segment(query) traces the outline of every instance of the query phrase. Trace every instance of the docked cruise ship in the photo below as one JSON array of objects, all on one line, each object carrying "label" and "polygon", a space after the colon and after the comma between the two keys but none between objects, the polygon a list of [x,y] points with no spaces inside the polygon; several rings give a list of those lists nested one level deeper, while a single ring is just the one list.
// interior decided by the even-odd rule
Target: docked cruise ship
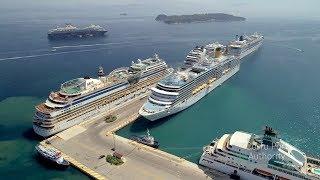
[{"label": "docked cruise ship", "polygon": [[232,134],[225,134],[219,139],[212,141],[209,146],[204,147],[204,151],[199,161],[200,164],[227,174],[236,179],[262,179],[287,180],[304,179],[311,180],[320,179],[320,159],[310,157],[300,150],[287,142],[279,138],[276,132],[271,127],[266,127],[263,135],[257,135],[241,131],[237,131]]},{"label": "docked cruise ship", "polygon": [[49,39],[56,39],[75,38],[89,37],[98,36],[102,36],[108,31],[102,27],[98,25],[93,25],[93,24],[87,27],[81,28],[79,28],[71,24],[66,24],[65,27],[58,27],[54,29],[49,30],[48,34],[47,34]]},{"label": "docked cruise ship", "polygon": [[248,36],[246,35],[237,36],[236,40],[230,42],[227,46],[227,50],[230,55],[234,55],[237,58],[241,59],[246,56],[250,54],[255,51],[262,45],[264,38],[261,34],[255,33],[253,34]]},{"label": "docked cruise ship", "polygon": [[154,57],[143,60],[139,60],[136,62],[132,62],[132,66],[115,69],[109,75],[105,76],[102,67],[99,68],[98,74],[98,78],[92,78],[88,77],[73,79],[62,84],[60,90],[56,92],[51,92],[47,100],[43,103],[36,106],[36,111],[34,116],[33,127],[34,131],[41,136],[46,137],[52,135],[84,121],[119,105],[127,102],[131,99],[145,95],[149,92],[148,88],[158,82],[162,78],[168,74],[170,70],[165,61],[159,58],[157,54]]},{"label": "docked cruise ship", "polygon": [[212,43],[214,44],[209,44],[203,47],[196,47],[188,53],[184,65],[176,71],[163,79],[158,83],[156,87],[151,88],[151,94],[147,102],[143,105],[139,111],[139,114],[152,121],[165,117],[183,110],[195,103],[232,76],[239,71],[240,65],[240,60],[230,55],[226,55],[226,47],[218,43]]}]

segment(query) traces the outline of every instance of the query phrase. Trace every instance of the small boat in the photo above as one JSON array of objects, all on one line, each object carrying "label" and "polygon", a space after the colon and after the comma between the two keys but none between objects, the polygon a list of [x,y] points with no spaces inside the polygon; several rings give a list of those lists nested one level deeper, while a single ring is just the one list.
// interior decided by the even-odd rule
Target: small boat
[{"label": "small boat", "polygon": [[47,161],[48,162],[58,166],[59,167],[67,168],[70,164],[68,161],[63,158],[61,152],[56,150],[52,148],[47,147],[43,145],[40,144],[35,147],[35,148],[40,158]]},{"label": "small boat", "polygon": [[151,136],[149,130],[147,130],[147,135],[135,136],[137,135],[132,136],[130,139],[139,143],[155,148],[158,148],[159,146],[159,145],[158,141],[155,140],[153,136]]}]

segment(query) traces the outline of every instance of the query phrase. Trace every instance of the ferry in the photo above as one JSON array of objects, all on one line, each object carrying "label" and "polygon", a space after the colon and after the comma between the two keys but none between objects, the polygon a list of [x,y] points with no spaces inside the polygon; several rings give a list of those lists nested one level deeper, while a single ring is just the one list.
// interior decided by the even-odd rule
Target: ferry
[{"label": "ferry", "polygon": [[59,167],[65,168],[69,166],[71,164],[68,161],[63,158],[61,152],[56,150],[52,148],[50,148],[40,144],[38,144],[35,148],[38,154],[41,158],[42,159],[53,164],[58,166]]},{"label": "ferry", "polygon": [[208,145],[203,148],[203,153],[199,161],[199,164],[219,171],[228,174],[232,177],[248,180],[254,179],[259,180],[271,179],[274,180],[294,180],[298,179],[313,180],[320,179],[320,159],[309,156],[301,150],[278,137],[278,133],[270,127],[265,127],[263,135],[258,135],[242,131],[237,131],[231,134],[224,134],[221,138],[214,140]]}]

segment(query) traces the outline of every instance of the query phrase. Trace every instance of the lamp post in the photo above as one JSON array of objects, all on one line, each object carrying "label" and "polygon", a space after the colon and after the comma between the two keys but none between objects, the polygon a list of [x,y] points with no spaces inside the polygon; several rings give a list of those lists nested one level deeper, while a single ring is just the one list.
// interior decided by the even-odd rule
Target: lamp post
[{"label": "lamp post", "polygon": [[113,139],[113,148],[110,150],[115,151],[116,150],[115,141],[114,131],[113,133],[112,131]]}]

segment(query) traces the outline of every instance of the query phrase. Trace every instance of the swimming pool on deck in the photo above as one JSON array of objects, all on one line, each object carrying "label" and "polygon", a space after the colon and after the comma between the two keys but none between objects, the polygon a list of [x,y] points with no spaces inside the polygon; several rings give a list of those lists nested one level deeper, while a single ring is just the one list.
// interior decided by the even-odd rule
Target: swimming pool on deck
[{"label": "swimming pool on deck", "polygon": [[320,169],[314,169],[311,171],[315,174],[320,175]]}]

